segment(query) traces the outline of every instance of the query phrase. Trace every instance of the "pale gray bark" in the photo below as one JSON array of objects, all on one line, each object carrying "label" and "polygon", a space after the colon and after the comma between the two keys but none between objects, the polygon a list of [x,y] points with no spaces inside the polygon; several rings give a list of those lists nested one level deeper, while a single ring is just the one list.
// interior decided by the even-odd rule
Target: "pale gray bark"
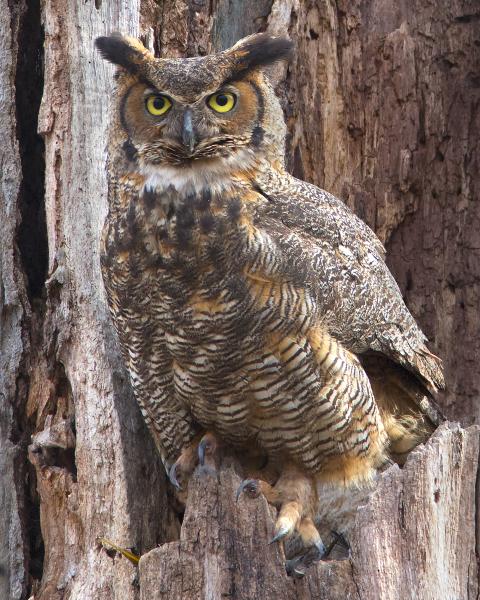
[{"label": "pale gray bark", "polygon": [[15,82],[17,51],[15,40],[19,30],[19,21],[25,9],[22,2],[13,10],[2,0],[0,4],[1,18],[0,45],[0,162],[1,168],[0,209],[1,238],[0,251],[0,497],[0,539],[3,550],[0,559],[0,598],[20,599],[26,590],[25,550],[23,540],[21,518],[24,500],[23,482],[25,471],[16,411],[21,410],[25,397],[25,386],[19,375],[28,345],[22,330],[22,322],[29,316],[21,268],[15,249],[15,236],[19,216],[18,201],[22,177],[19,151],[15,128]]}]

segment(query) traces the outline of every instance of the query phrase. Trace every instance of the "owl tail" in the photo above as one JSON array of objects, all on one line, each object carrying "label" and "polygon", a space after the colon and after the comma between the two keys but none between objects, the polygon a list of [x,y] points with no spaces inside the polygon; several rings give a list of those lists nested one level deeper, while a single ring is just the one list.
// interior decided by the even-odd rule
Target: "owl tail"
[{"label": "owl tail", "polygon": [[399,464],[403,464],[409,452],[419,444],[425,442],[441,422],[443,417],[423,384],[409,372],[384,357],[374,355],[362,358],[362,363],[369,378],[375,399],[380,411],[388,439],[388,452],[392,459]]}]

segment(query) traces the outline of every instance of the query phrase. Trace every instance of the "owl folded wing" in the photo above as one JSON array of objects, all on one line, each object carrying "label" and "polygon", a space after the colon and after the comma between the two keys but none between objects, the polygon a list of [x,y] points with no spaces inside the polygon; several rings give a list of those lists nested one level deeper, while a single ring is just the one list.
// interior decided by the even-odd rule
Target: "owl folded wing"
[{"label": "owl folded wing", "polygon": [[376,353],[385,356],[413,374],[431,394],[445,387],[441,360],[427,349],[425,337],[404,303],[400,290],[384,261],[385,252],[381,243],[370,228],[350,211],[346,205],[330,194],[312,185],[291,177],[278,182],[270,175],[260,182],[259,190],[268,201],[261,204],[261,222],[275,242],[282,257],[284,275],[309,289],[320,306],[320,314],[330,333],[360,357]]}]

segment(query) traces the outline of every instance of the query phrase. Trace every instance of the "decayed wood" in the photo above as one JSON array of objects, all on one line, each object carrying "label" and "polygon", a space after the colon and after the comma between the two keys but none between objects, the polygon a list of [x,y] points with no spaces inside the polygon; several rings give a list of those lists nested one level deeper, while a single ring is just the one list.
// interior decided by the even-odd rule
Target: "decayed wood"
[{"label": "decayed wood", "polygon": [[479,596],[478,565],[475,551],[476,537],[475,513],[477,472],[479,457],[479,426],[463,429],[455,424],[445,424],[440,427],[427,444],[413,451],[403,469],[395,467],[387,472],[366,507],[359,511],[356,528],[351,540],[355,579],[361,599],[372,600],[392,598],[434,600],[473,600]]},{"label": "decayed wood", "polygon": [[106,209],[105,133],[113,71],[94,56],[93,40],[104,32],[107,20],[109,29],[129,29],[138,36],[139,3],[90,3],[47,0],[43,5],[43,21],[45,33],[45,82],[38,127],[45,141],[46,172],[45,199],[49,253],[49,275],[46,285],[44,312],[38,335],[37,357],[31,369],[28,410],[35,416],[35,432],[29,455],[36,468],[45,554],[43,578],[35,599],[85,598],[108,599],[114,596],[128,599],[137,597],[133,564],[110,558],[95,540],[100,535],[141,551],[176,535],[175,520],[168,505],[162,467],[128,386],[105,306],[98,259],[98,240]]},{"label": "decayed wood", "polygon": [[285,574],[283,555],[278,545],[269,545],[274,525],[273,515],[264,498],[235,500],[235,492],[241,480],[231,462],[224,463],[216,475],[197,470],[189,485],[189,503],[178,542],[171,542],[145,555],[140,562],[141,600],[190,600],[230,598],[234,600],[283,598],[287,600],[391,600],[396,597],[405,600],[474,600],[478,593],[478,569],[475,552],[475,493],[479,451],[479,428],[475,426],[465,430],[456,425],[444,424],[427,443],[413,452],[402,470],[395,465],[383,474],[367,505],[359,509],[356,526],[351,541],[350,560],[324,562],[312,567],[303,580],[295,582]]},{"label": "decayed wood", "polygon": [[[113,70],[93,51],[93,38],[118,29],[138,36],[163,56],[203,55],[260,29],[291,36],[297,49],[292,65],[275,70],[290,133],[287,158],[293,172],[341,196],[387,243],[389,260],[414,313],[446,362],[449,387],[442,405],[465,425],[478,420],[479,373],[474,363],[479,350],[478,202],[480,174],[478,166],[479,101],[478,66],[479,57],[478,10],[473,0],[438,3],[365,0],[213,0],[131,0],[125,3],[102,0],[0,0],[0,140],[2,185],[0,191],[0,542],[5,551],[0,558],[0,598],[23,599],[29,592],[38,600],[63,599],[215,598],[218,590],[235,598],[363,599],[406,597],[426,581],[433,591],[442,583],[449,594],[424,598],[474,598],[476,590],[474,548],[473,491],[476,469],[477,431],[443,430],[400,471],[390,470],[360,517],[352,542],[353,561],[319,564],[303,581],[295,583],[286,577],[279,547],[267,545],[273,518],[264,500],[231,502],[238,479],[233,466],[225,465],[219,473],[221,486],[197,473],[180,536],[178,519],[167,496],[166,478],[131,394],[105,306],[98,262],[98,239],[106,210],[105,135]],[[28,32],[20,33],[27,11],[45,37],[45,74],[38,128],[45,142],[45,247],[49,246],[47,280],[25,248],[25,235],[41,227],[23,192],[37,150],[19,134],[15,114],[17,56],[25,56]],[[136,568],[118,555],[109,556],[95,541],[101,535],[142,554],[164,542],[170,542],[141,558],[141,591],[136,583]],[[27,101],[34,78],[27,77],[19,83]],[[28,292],[32,271],[37,290]],[[42,536],[35,530],[40,510]],[[46,551],[42,576],[41,543]],[[22,173],[20,149],[26,159]]]},{"label": "decayed wood", "polygon": [[227,597],[233,600],[275,599],[280,598],[287,600],[315,598],[319,600],[356,599],[354,583],[351,578],[351,567],[348,561],[319,564],[304,582],[295,583],[285,572],[283,550],[279,544],[268,544],[273,536],[274,512],[263,497],[254,500],[242,498],[235,502],[235,493],[242,479],[236,472],[237,465],[230,460],[226,460],[215,474],[198,468],[189,484],[189,499],[181,531],[180,541],[171,542],[146,554],[139,560],[141,600],[198,600],[203,599],[220,600]]}]

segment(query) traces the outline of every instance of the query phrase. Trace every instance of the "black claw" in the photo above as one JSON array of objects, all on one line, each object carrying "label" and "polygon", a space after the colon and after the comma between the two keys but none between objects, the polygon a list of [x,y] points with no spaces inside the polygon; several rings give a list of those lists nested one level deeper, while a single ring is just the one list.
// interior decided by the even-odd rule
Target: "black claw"
[{"label": "black claw", "polygon": [[269,543],[270,544],[272,544],[283,539],[288,533],[289,532],[288,528],[282,528],[277,532]]},{"label": "black claw", "polygon": [[198,454],[199,462],[201,466],[204,466],[205,460],[205,453],[209,446],[208,442],[203,439],[199,442],[198,449]]},{"label": "black claw", "polygon": [[325,546],[322,541],[318,541],[314,545],[318,552],[318,559],[320,559],[326,555],[327,551]]},{"label": "black claw", "polygon": [[236,492],[236,502],[238,502],[239,497],[244,491],[249,493],[251,495],[258,495],[258,480],[252,479],[246,479],[241,483]]},{"label": "black claw", "polygon": [[170,481],[175,488],[179,490],[181,489],[181,487],[176,477],[176,461],[171,467],[169,470],[168,476]]},{"label": "black claw", "polygon": [[305,566],[302,562],[302,557],[298,558],[291,559],[286,561],[285,566],[287,574],[292,577],[299,579],[305,576]]},{"label": "black claw", "polygon": [[292,573],[292,576],[295,578],[300,579],[304,577],[305,576],[305,572],[301,570],[298,570],[298,568],[295,568]]}]

